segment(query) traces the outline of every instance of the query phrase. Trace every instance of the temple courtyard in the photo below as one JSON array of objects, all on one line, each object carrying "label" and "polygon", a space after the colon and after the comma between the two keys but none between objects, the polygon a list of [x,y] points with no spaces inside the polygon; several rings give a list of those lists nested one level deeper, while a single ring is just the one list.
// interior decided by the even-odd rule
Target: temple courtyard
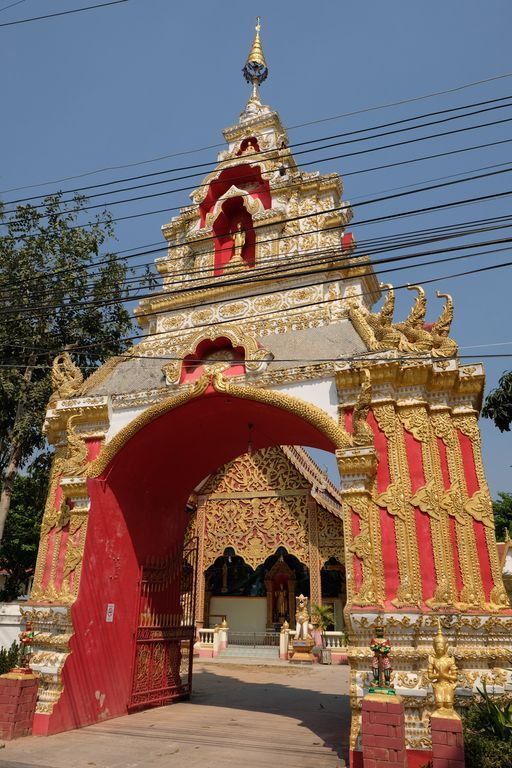
[{"label": "temple courtyard", "polygon": [[194,693],[191,701],[145,711],[51,737],[28,737],[7,743],[0,753],[0,768],[140,768],[147,766],[153,768],[200,768],[258,768],[269,765],[291,765],[295,768],[342,768],[348,749],[350,710],[348,696],[348,667],[319,665],[294,667],[285,662],[268,663],[212,660],[197,662],[194,667]]}]

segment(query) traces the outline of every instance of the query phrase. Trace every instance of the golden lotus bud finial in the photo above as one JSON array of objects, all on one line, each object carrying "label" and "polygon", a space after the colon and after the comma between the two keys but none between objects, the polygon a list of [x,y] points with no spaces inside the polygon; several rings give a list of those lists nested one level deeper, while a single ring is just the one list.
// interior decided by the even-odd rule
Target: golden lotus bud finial
[{"label": "golden lotus bud finial", "polygon": [[242,71],[247,82],[253,85],[260,85],[268,77],[268,68],[261,44],[260,33],[261,25],[259,16],[258,15],[255,29],[256,32],[252,46],[244,67]]}]

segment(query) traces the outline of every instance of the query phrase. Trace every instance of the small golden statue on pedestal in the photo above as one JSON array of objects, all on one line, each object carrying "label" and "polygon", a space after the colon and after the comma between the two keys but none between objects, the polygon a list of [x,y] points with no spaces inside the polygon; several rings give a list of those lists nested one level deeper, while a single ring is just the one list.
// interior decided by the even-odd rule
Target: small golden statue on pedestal
[{"label": "small golden statue on pedestal", "polygon": [[370,693],[376,693],[395,694],[391,681],[391,674],[392,670],[390,657],[391,647],[390,640],[384,636],[384,624],[380,616],[375,623],[375,634],[370,643],[370,647],[373,652],[372,664],[373,684],[370,688]]},{"label": "small golden statue on pedestal", "polygon": [[458,674],[454,658],[448,652],[448,643],[442,632],[441,624],[438,617],[438,631],[433,641],[435,655],[429,655],[427,676],[431,683],[433,688],[435,703],[435,709],[432,716],[445,717],[453,719],[460,719],[454,708],[454,696]]}]

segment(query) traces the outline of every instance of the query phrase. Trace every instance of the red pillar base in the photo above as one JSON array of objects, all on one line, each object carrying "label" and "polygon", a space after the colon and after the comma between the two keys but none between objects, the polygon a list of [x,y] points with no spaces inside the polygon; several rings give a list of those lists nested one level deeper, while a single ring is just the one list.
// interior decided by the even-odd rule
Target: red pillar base
[{"label": "red pillar base", "polygon": [[452,718],[432,715],[431,720],[433,768],[465,768],[465,762],[463,740],[463,732],[461,720]]},{"label": "red pillar base", "polygon": [[0,676],[0,739],[9,740],[31,734],[39,683],[38,678],[31,674],[12,672]]},{"label": "red pillar base", "polygon": [[403,703],[401,697],[382,694],[369,694],[362,700],[362,748],[364,768],[407,768],[407,759],[405,743],[405,720]]}]

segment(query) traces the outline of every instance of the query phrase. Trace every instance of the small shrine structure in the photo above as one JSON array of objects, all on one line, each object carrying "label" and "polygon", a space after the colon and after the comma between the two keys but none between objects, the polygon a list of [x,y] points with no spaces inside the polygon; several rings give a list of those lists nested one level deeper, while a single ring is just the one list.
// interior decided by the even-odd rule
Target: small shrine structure
[{"label": "small shrine structure", "polygon": [[345,577],[343,562],[343,524],[339,492],[303,448],[275,446],[242,455],[218,469],[198,486],[188,503],[192,512],[186,535],[198,538],[198,576],[196,610],[196,627],[215,626],[225,615],[231,632],[280,632],[284,621],[293,622],[295,613],[295,599],[303,590],[312,605],[327,604],[332,607],[337,627],[343,627],[343,610],[346,600]]}]

